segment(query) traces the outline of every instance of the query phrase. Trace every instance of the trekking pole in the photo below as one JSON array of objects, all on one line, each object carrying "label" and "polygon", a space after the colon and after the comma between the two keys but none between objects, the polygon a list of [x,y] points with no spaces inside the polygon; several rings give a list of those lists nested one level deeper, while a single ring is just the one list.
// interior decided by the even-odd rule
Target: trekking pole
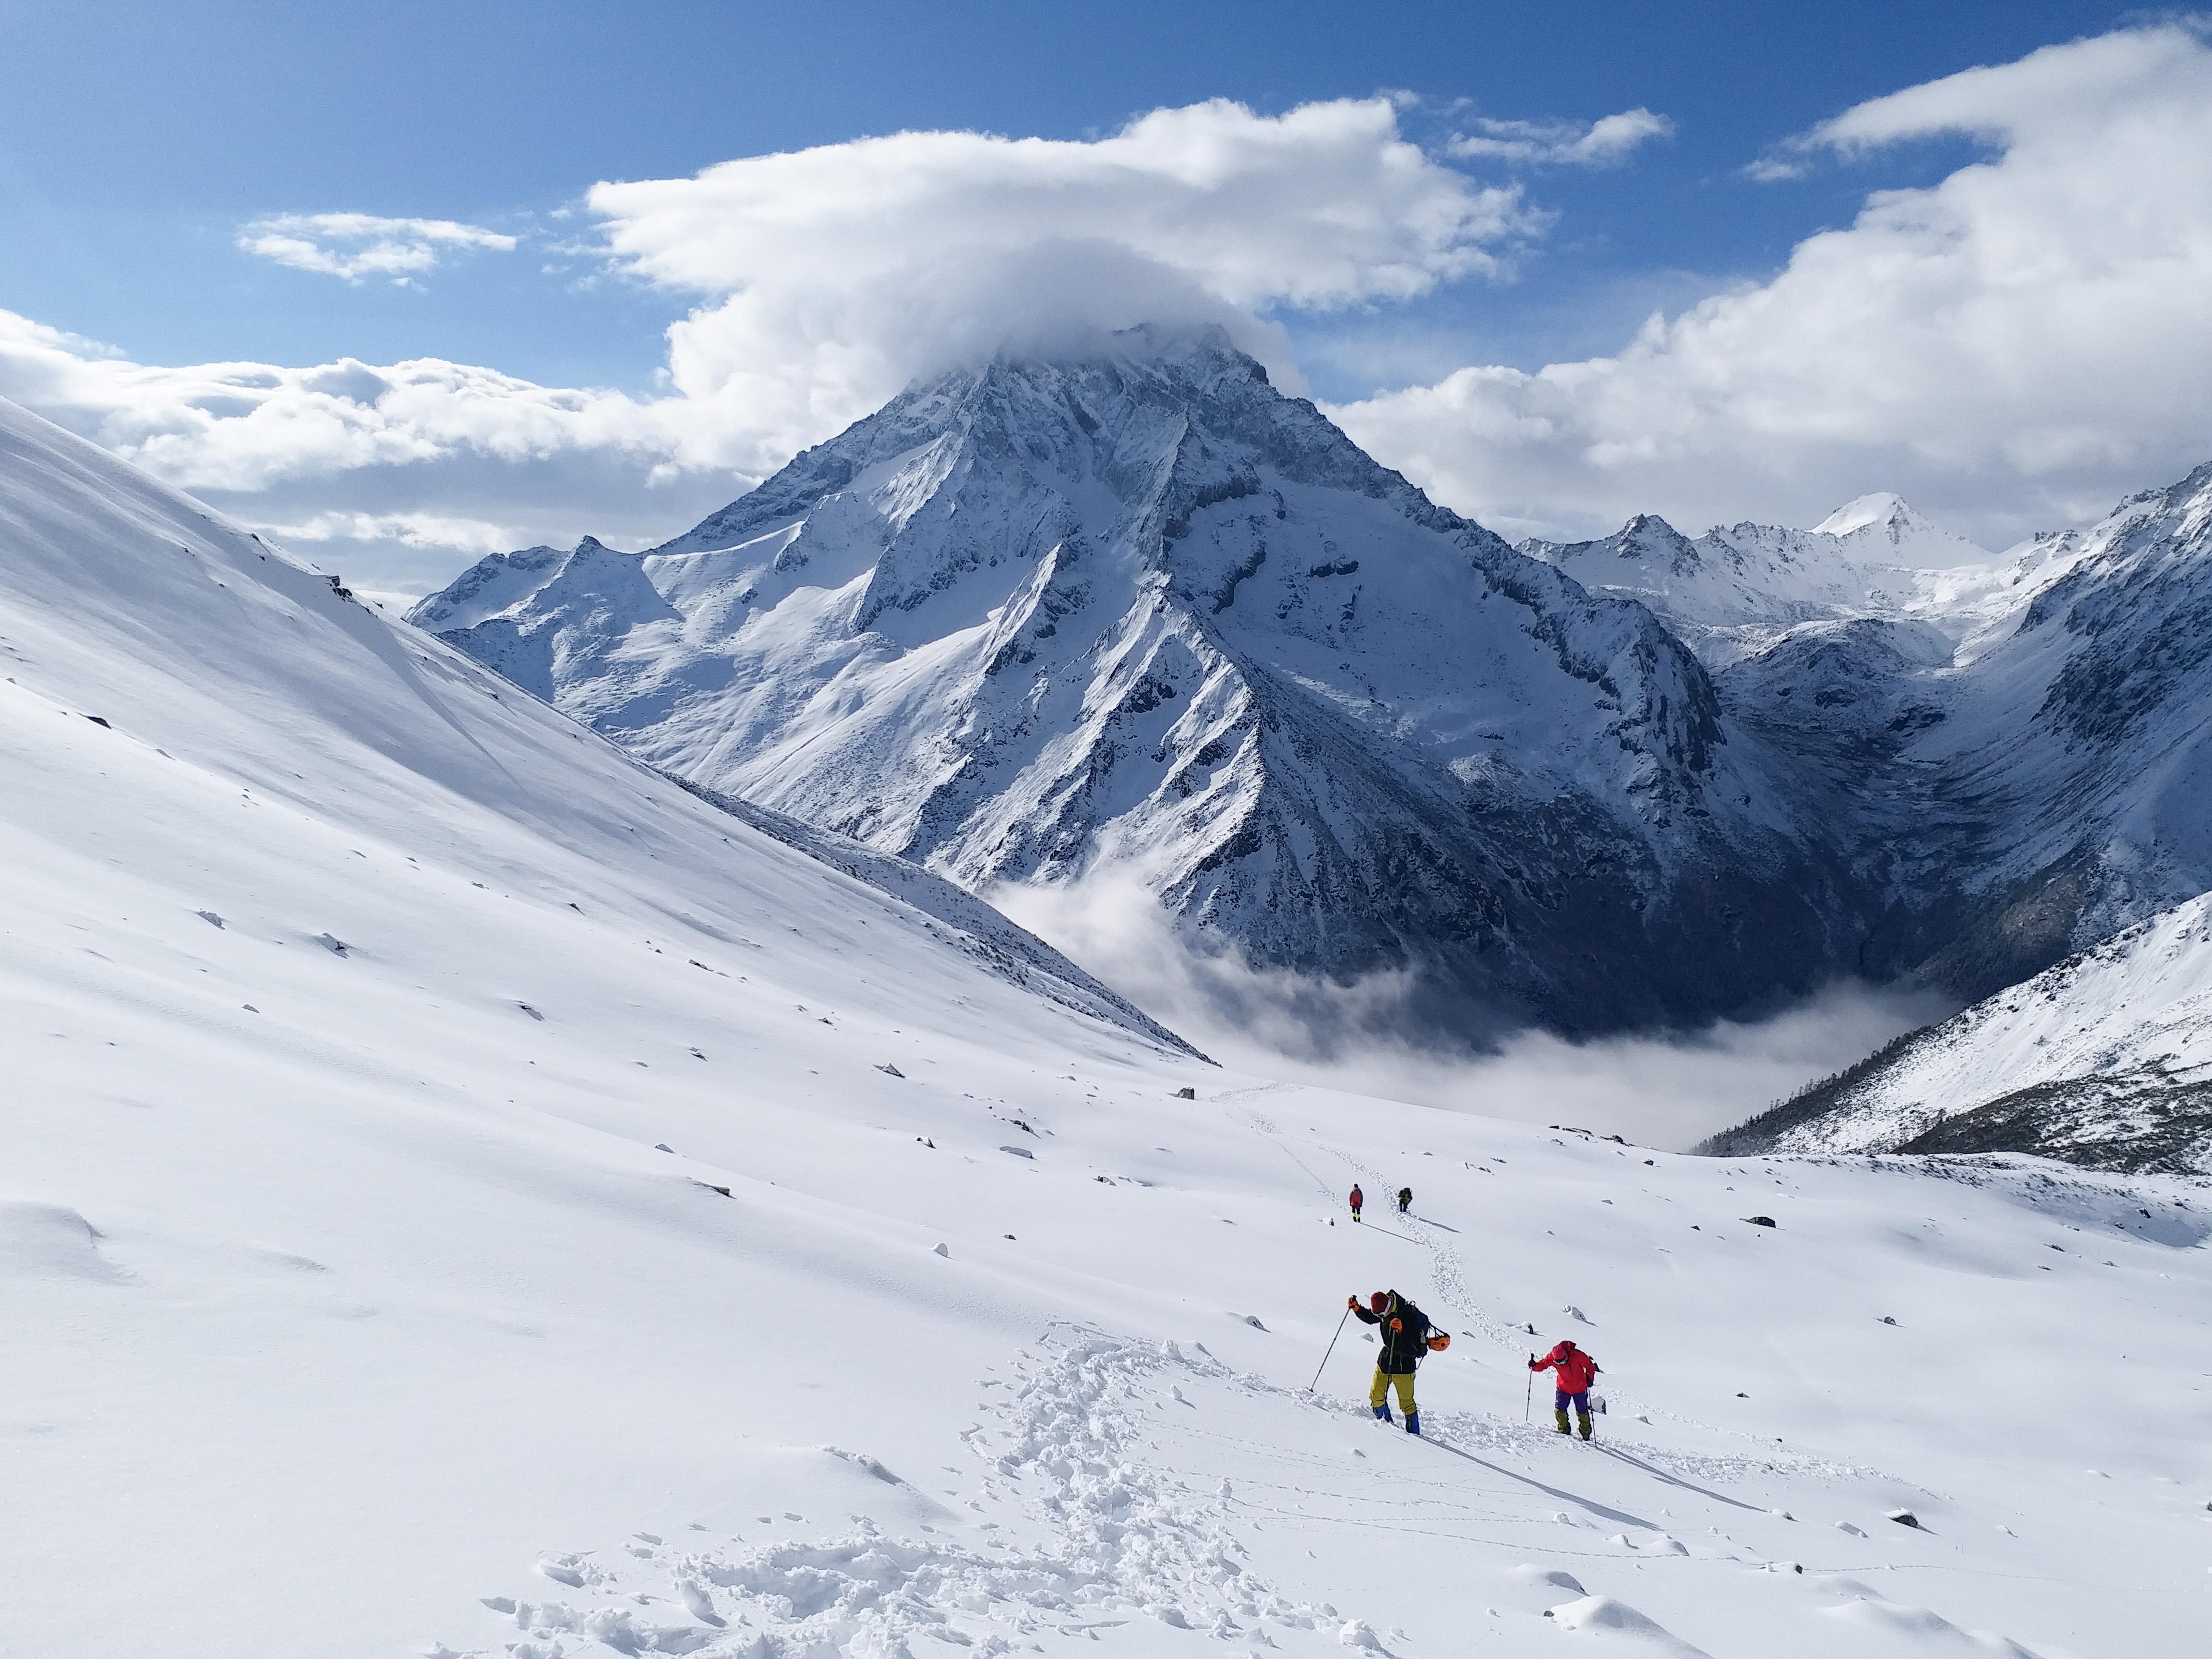
[{"label": "trekking pole", "polygon": [[1531,1352],[1528,1357],[1530,1366],[1528,1376],[1528,1385],[1524,1394],[1524,1424],[1529,1420],[1533,1401],[1534,1356]]},{"label": "trekking pole", "polygon": [[1322,1373],[1325,1369],[1328,1358],[1333,1354],[1334,1346],[1349,1317],[1351,1310],[1348,1305],[1344,1314],[1340,1318],[1340,1325],[1329,1345],[1321,1365],[1317,1370],[1313,1383],[1310,1385],[1309,1393],[1316,1388]]}]

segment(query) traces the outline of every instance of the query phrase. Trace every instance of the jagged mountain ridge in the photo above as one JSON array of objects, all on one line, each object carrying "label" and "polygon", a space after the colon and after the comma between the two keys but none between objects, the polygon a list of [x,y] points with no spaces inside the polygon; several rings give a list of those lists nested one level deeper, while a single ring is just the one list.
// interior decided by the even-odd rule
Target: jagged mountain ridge
[{"label": "jagged mountain ridge", "polygon": [[2063,574],[2082,544],[2079,534],[2042,536],[1996,557],[1934,525],[1895,495],[1881,493],[1847,503],[1812,531],[1743,521],[1688,538],[1656,514],[1638,514],[1612,537],[1582,543],[1523,540],[1519,550],[1564,570],[1588,587],[1635,599],[1653,611],[1716,672],[1771,647],[1791,629],[1807,623],[1876,620],[1929,629],[1968,658],[2007,626],[2042,587]]},{"label": "jagged mountain ridge", "polygon": [[1747,746],[1730,743],[1709,674],[1645,609],[1585,588],[1430,501],[1220,338],[1140,334],[1060,362],[1000,360],[922,383],[675,541],[634,558],[597,545],[487,560],[413,617],[674,773],[920,860],[969,887],[1133,871],[1200,941],[1232,944],[1261,963],[1331,976],[1411,969],[1436,993],[1440,1018],[1543,1022],[1567,1030],[1697,1019],[1816,982],[1851,951],[1832,936],[1840,904]]},{"label": "jagged mountain ridge", "polygon": [[2212,617],[2205,525],[2212,488],[2204,469],[2169,489],[2142,492],[2089,530],[2039,537],[1987,563],[1906,569],[1866,556],[1913,544],[1938,556],[1963,548],[1891,495],[1862,498],[1810,532],[1742,524],[1691,539],[1648,515],[1601,542],[1522,544],[1588,584],[1643,602],[1708,662],[1730,726],[1758,743],[1801,818],[1826,827],[1865,909],[1862,969],[1879,977],[1911,971],[1972,1000],[2033,973],[2133,921],[2212,886],[2212,845],[2191,808],[2202,775],[2203,701],[2212,691],[2192,641]]},{"label": "jagged mountain ridge", "polygon": [[[1775,750],[1792,749],[1836,809],[1873,796],[1887,801],[1887,838],[1868,834],[1861,857],[1910,875],[1924,896],[1891,913],[1899,933],[1934,947],[1922,971],[1983,1001],[1709,1144],[1711,1150],[2033,1151],[2100,1167],[2212,1173],[2212,942],[2205,924],[2212,878],[2212,481],[2209,465],[2170,488],[2132,496],[2091,530],[2038,544],[2019,563],[2041,562],[2009,629],[1984,627],[1980,653],[1959,665],[1888,651],[1882,623],[1810,625],[1719,677],[1724,701]],[[1779,710],[1799,702],[1798,726]]]},{"label": "jagged mountain ridge", "polygon": [[2139,493],[2079,537],[2019,612],[2017,623],[1972,661],[1938,680],[1948,715],[1914,737],[1907,761],[1942,778],[1946,811],[1975,815],[1984,828],[1960,886],[1963,926],[1929,969],[1971,991],[2012,983],[2147,916],[2212,888],[2212,464],[2170,487]]}]

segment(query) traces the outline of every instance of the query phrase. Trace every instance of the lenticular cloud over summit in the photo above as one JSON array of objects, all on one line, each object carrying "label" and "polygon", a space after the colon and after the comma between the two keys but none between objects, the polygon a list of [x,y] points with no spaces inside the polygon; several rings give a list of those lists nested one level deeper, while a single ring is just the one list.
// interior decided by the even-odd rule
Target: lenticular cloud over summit
[{"label": "lenticular cloud over summit", "polygon": [[1483,185],[1401,137],[1395,106],[1379,98],[1303,106],[1272,118],[1227,100],[1155,112],[1094,143],[1012,139],[971,132],[917,132],[729,161],[687,179],[599,184],[587,196],[617,265],[655,284],[711,298],[669,331],[673,383],[708,415],[699,440],[753,471],[867,411],[914,376],[1011,343],[1032,348],[1069,329],[1109,331],[1149,323],[1220,322],[1279,369],[1289,367],[1280,337],[1250,320],[1267,307],[1324,307],[1415,297],[1450,279],[1498,272],[1502,246],[1540,228],[1514,186]]}]

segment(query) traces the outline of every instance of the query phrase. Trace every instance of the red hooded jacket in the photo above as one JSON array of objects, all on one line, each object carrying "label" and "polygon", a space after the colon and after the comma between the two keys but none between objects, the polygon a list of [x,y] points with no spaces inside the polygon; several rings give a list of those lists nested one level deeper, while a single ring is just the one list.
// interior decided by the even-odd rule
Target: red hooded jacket
[{"label": "red hooded jacket", "polygon": [[1559,1388],[1570,1395],[1582,1393],[1590,1387],[1600,1369],[1594,1358],[1568,1340],[1562,1340],[1544,1358],[1529,1362],[1528,1370],[1538,1371],[1556,1367]]}]

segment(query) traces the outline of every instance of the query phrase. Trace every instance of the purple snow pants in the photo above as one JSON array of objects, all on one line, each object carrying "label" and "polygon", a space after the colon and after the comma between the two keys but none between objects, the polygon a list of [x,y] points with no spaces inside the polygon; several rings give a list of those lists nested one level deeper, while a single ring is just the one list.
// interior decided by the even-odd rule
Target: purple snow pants
[{"label": "purple snow pants", "polygon": [[1555,1389],[1555,1411],[1564,1412],[1569,1409],[1571,1404],[1578,1415],[1588,1418],[1590,1414],[1588,1390],[1570,1393],[1563,1389]]}]

